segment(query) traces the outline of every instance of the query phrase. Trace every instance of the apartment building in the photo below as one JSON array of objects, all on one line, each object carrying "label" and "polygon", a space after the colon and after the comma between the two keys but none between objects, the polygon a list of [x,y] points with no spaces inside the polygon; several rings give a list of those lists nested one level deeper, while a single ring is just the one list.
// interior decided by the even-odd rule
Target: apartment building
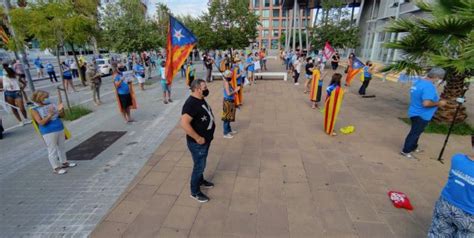
[{"label": "apartment building", "polygon": [[[283,46],[280,43],[280,37],[286,33],[287,24],[289,24],[290,20],[289,11],[283,10],[282,5],[283,0],[249,0],[249,9],[257,14],[260,18],[260,26],[258,26],[258,37],[255,43],[260,47],[271,49],[278,49]],[[302,21],[302,29],[305,33],[307,25],[308,27],[311,23],[312,15],[312,10],[308,9],[301,9],[300,14]]]},{"label": "apartment building", "polygon": [[404,36],[404,34],[389,33],[385,31],[391,20],[399,18],[422,17],[428,17],[430,16],[420,11],[420,9],[415,5],[413,0],[363,0],[361,7],[361,14],[359,24],[361,31],[361,46],[356,50],[356,54],[362,58],[380,62],[387,63],[400,58],[402,55],[396,50],[387,49],[383,47],[383,43],[392,42]]}]

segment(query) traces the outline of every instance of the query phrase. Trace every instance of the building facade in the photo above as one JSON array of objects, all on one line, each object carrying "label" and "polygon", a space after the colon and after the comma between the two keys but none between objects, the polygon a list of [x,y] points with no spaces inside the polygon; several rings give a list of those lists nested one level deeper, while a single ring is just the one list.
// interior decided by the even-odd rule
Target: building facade
[{"label": "building facade", "polygon": [[356,54],[362,58],[384,63],[387,63],[399,59],[404,56],[396,50],[387,49],[383,47],[384,43],[392,42],[404,36],[404,34],[399,34],[386,32],[385,29],[393,19],[401,18],[420,17],[429,17],[429,15],[424,15],[414,3],[414,1],[406,0],[366,0],[362,1],[359,25],[361,32],[361,46],[356,50]]},{"label": "building facade", "polygon": [[[249,0],[249,9],[255,13],[260,17],[260,24],[258,27],[258,36],[256,42],[255,42],[259,47],[269,49],[279,49],[283,47],[280,41],[281,35],[286,35],[287,25],[290,21],[289,12],[282,9],[282,0]],[[301,9],[300,14],[302,21],[301,28],[303,32],[306,32],[306,28],[311,25],[312,14],[312,10],[308,9]]]}]

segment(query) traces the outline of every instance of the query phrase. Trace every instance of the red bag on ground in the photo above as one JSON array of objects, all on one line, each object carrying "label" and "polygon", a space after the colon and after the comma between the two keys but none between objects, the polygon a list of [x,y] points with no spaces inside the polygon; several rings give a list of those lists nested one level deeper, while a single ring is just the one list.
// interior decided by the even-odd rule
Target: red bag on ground
[{"label": "red bag on ground", "polygon": [[408,210],[413,210],[413,208],[409,200],[407,195],[401,192],[393,191],[389,191],[388,194],[389,197],[395,207],[400,208],[404,208]]}]

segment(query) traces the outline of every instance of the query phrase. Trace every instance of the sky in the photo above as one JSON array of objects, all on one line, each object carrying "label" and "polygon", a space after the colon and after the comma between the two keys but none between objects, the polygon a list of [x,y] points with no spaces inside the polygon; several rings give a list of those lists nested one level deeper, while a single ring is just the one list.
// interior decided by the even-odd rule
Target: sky
[{"label": "sky", "polygon": [[156,3],[161,2],[167,4],[174,16],[175,15],[184,15],[189,14],[195,17],[201,15],[203,11],[206,11],[208,6],[207,7],[208,0],[148,0],[148,4],[149,12],[150,15],[154,15],[156,11]]}]

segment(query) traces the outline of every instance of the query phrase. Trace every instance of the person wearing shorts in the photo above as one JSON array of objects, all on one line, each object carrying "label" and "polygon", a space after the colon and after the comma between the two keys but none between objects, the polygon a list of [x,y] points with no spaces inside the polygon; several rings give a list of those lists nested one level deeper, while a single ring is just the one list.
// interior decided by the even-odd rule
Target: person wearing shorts
[{"label": "person wearing shorts", "polygon": [[120,110],[125,121],[127,123],[133,122],[133,119],[131,117],[131,110],[133,106],[133,101],[131,92],[132,82],[127,79],[122,73],[125,69],[124,65],[120,64],[114,69],[113,77],[118,99],[120,104]]},{"label": "person wearing shorts", "polygon": [[165,62],[162,62],[160,69],[161,79],[161,81],[160,81],[163,92],[163,103],[166,104],[173,102],[171,98],[171,84],[168,83],[166,78],[165,71]]},{"label": "person wearing shorts", "polygon": [[247,72],[247,76],[249,83],[249,85],[252,85],[254,82],[254,75],[255,67],[253,61],[252,55],[253,54],[249,53],[246,62]]},{"label": "person wearing shorts", "polygon": [[137,79],[141,90],[143,91],[144,89],[144,84],[146,80],[145,77],[145,69],[141,62],[137,62],[137,63],[133,68],[134,74]]},{"label": "person wearing shorts", "polygon": [[68,92],[69,86],[74,90],[72,91],[77,92],[75,88],[74,89],[73,81],[72,72],[69,66],[63,61],[61,65],[61,66],[63,73],[63,82],[64,90]]},{"label": "person wearing shorts", "polygon": [[[5,73],[3,77],[2,88],[1,88],[4,92],[5,97],[5,101],[10,105],[15,107],[10,107],[15,117],[19,122],[22,127],[26,123],[30,122],[28,119],[21,91],[21,88],[15,72],[12,68],[10,68],[8,64],[4,63],[3,65],[3,69]],[[18,109],[20,110],[24,120],[24,122],[21,118]]]}]

